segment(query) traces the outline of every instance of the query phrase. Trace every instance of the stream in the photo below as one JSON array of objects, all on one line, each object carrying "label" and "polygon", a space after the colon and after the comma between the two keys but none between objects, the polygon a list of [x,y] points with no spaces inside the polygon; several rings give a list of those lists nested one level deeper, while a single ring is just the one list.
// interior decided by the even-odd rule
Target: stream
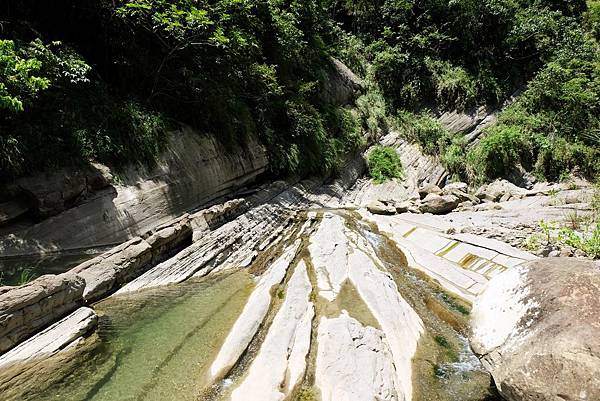
[{"label": "stream", "polygon": [[[288,299],[302,276],[310,294],[305,300],[314,313],[307,327],[309,346],[300,364],[304,369],[293,389],[282,392],[282,399],[298,401],[327,400],[321,393],[321,386],[326,386],[326,379],[318,377],[319,363],[327,357],[319,347],[325,322],[335,322],[338,316],[346,316],[364,330],[372,330],[390,336],[391,352],[396,356],[385,310],[368,298],[365,285],[352,275],[352,258],[360,254],[373,271],[364,274],[389,278],[390,284],[424,327],[412,359],[412,401],[490,401],[499,399],[491,385],[491,380],[471,351],[466,341],[470,304],[444,291],[436,282],[423,273],[408,267],[405,256],[389,237],[355,212],[343,210],[315,210],[304,214],[283,240],[268,248],[247,268],[215,272],[200,278],[195,277],[181,283],[146,289],[128,294],[116,294],[91,306],[99,316],[98,329],[75,346],[35,365],[36,377],[18,381],[5,399],[83,401],[224,400],[237,399],[235,389],[243,385],[251,389],[246,380],[259,374],[261,368],[252,362],[272,355],[274,376],[277,369],[277,340],[291,331],[279,321],[288,308],[298,308],[298,302]],[[234,330],[246,307],[261,287],[261,281],[287,253],[291,255],[283,272],[283,278],[264,293],[269,299],[262,322],[234,364],[218,376],[211,375],[211,367],[228,337]],[[346,249],[337,256],[349,266],[339,278],[323,275],[333,253]],[[288,355],[284,384],[289,381],[295,366]],[[303,332],[300,322],[291,338],[296,342]],[[401,395],[393,396],[399,385],[396,381],[396,388],[384,400],[402,400]],[[332,290],[323,291],[324,276],[329,282]],[[402,328],[400,315],[391,322]]]}]

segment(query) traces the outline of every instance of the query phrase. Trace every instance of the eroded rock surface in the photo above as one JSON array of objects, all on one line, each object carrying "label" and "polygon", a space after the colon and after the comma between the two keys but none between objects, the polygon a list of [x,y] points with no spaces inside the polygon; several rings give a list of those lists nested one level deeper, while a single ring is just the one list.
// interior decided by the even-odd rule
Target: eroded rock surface
[{"label": "eroded rock surface", "polygon": [[330,319],[324,318],[320,320],[317,339],[319,343],[316,366],[316,385],[321,391],[321,401],[365,401],[369,400],[396,401],[405,399],[399,398],[396,391],[395,374],[392,355],[383,332],[372,327],[365,327],[356,320],[344,313],[336,318]]},{"label": "eroded rock surface", "polygon": [[227,337],[219,353],[211,367],[210,372],[213,377],[217,377],[226,373],[235,364],[250,342],[256,333],[260,325],[268,312],[271,300],[271,288],[282,281],[292,260],[295,257],[299,244],[298,240],[294,245],[288,248],[283,254],[265,273],[257,282],[256,288],[250,297],[243,311]]},{"label": "eroded rock surface", "polygon": [[600,399],[600,303],[600,263],[570,259],[552,258],[537,260],[501,274],[491,280],[486,290],[475,301],[472,317],[473,335],[471,341],[472,347],[492,374],[502,396],[510,401],[565,400],[584,400],[588,401]]},{"label": "eroded rock surface", "polygon": [[232,401],[280,401],[290,394],[302,379],[306,368],[306,359],[310,346],[311,325],[314,314],[313,304],[309,300],[311,285],[309,280],[305,263],[301,261],[296,267],[286,289],[285,300],[273,321],[257,355],[249,369],[249,373],[239,387],[234,390],[232,396]]}]

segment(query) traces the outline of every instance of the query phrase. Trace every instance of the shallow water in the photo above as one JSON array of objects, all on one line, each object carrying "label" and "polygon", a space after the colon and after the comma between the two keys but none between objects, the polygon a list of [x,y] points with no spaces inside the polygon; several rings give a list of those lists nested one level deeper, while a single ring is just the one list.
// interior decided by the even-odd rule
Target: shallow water
[{"label": "shallow water", "polygon": [[[92,305],[100,317],[98,330],[70,353],[54,361],[56,369],[44,367],[45,381],[36,377],[25,384],[27,390],[9,399],[20,400],[103,401],[224,400],[244,377],[268,330],[270,323],[285,295],[285,282],[273,289],[273,298],[268,315],[248,349],[228,375],[214,385],[208,381],[208,370],[228,333],[242,310],[254,286],[254,280],[249,271],[261,272],[272,259],[265,251],[265,258],[257,258],[251,268],[209,278],[112,297]],[[400,293],[421,317],[426,328],[413,361],[413,401],[470,401],[495,400],[489,377],[471,351],[464,336],[468,319],[468,305],[448,294],[422,273],[407,267],[406,258],[387,236],[352,212],[336,211],[346,219],[346,227],[376,252],[382,266],[377,266],[392,276]],[[314,385],[317,322],[321,316],[335,317],[345,310],[364,325],[379,328],[379,324],[353,285],[347,279],[334,302],[327,302],[318,295],[315,272],[307,248],[309,238],[304,238],[300,251],[288,272],[289,277],[299,259],[306,262],[313,287],[311,298],[315,304],[317,315],[313,322],[313,342],[307,359],[308,368],[301,386],[291,398],[297,400],[318,400],[319,391]]]},{"label": "shallow water", "polygon": [[106,250],[106,248],[98,249],[94,247],[84,251],[70,252],[65,252],[36,257],[23,256],[0,259],[0,285],[20,285],[30,281],[44,274],[59,274],[67,271],[81,263],[94,257]]},{"label": "shallow water", "polygon": [[93,352],[80,362],[76,372],[48,389],[35,400],[117,400],[195,400],[207,385],[207,373],[208,367],[245,303],[254,285],[251,276],[244,272],[237,272],[230,275],[200,282],[188,282],[180,285],[144,291],[132,296],[112,297],[94,306],[101,317],[98,332],[99,342]]}]

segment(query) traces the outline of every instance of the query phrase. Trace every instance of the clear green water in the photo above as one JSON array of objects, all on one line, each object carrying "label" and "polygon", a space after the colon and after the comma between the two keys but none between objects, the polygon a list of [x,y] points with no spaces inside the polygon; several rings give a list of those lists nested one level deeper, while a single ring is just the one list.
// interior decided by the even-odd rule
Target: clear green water
[{"label": "clear green water", "polygon": [[76,371],[36,396],[35,400],[82,400],[107,401],[134,400],[138,401],[189,400],[199,399],[201,391],[208,385],[207,374],[211,362],[244,305],[253,287],[253,280],[246,272],[237,272],[224,277],[200,282],[189,282],[174,286],[145,291],[131,296],[110,298],[94,306],[101,317],[97,343],[92,352],[81,355]]}]

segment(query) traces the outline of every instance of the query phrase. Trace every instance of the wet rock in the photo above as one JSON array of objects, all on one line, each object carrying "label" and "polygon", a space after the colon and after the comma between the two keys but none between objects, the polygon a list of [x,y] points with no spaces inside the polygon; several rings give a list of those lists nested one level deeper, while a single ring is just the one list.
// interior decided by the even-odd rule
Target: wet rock
[{"label": "wet rock", "polygon": [[348,275],[361,297],[367,305],[381,326],[391,351],[396,373],[396,391],[400,400],[410,400],[412,393],[412,360],[417,348],[418,341],[424,329],[423,322],[417,314],[398,292],[397,286],[392,277],[378,268],[375,263],[382,264],[374,253],[368,254],[369,248],[364,246],[364,250],[356,249],[348,256]]},{"label": "wet rock", "polygon": [[211,366],[210,371],[211,377],[216,378],[227,373],[236,362],[245,350],[256,333],[263,320],[268,312],[271,300],[271,288],[282,281],[292,260],[295,256],[300,244],[298,240],[293,246],[288,247],[282,256],[272,264],[269,268],[260,278],[254,290],[248,300],[245,307],[232,328],[215,360]]},{"label": "wet rock", "polygon": [[384,204],[383,202],[377,201],[373,201],[367,205],[367,208],[372,214],[390,215],[396,214],[396,208],[393,206]]},{"label": "wet rock", "polygon": [[405,397],[399,397],[396,391],[395,372],[393,361],[389,347],[382,332],[372,327],[365,327],[345,313],[338,317],[330,319],[322,317],[319,323],[317,342],[318,348],[316,367],[316,386],[320,389],[322,401],[366,401],[370,400],[393,401],[405,400]]},{"label": "wet rock", "polygon": [[429,193],[422,201],[419,207],[420,211],[424,213],[441,214],[447,213],[455,209],[459,205],[459,200],[456,196],[452,195],[440,195],[433,193]]},{"label": "wet rock", "polygon": [[70,312],[75,309],[83,302],[82,297],[84,290],[85,283],[84,279],[71,272],[58,275],[48,275],[40,277],[32,282],[23,286],[11,288],[0,295],[0,352],[6,351],[41,328]]},{"label": "wet rock", "polygon": [[471,340],[472,348],[481,358],[484,365],[491,373],[502,396],[510,401],[559,400],[600,400],[600,331],[600,264],[589,261],[558,258],[537,260],[509,270],[492,279],[484,293],[476,299],[471,316],[473,333]]},{"label": "wet rock", "polygon": [[308,277],[305,262],[300,262],[296,268],[288,284],[284,301],[273,321],[256,357],[249,368],[248,374],[238,388],[232,392],[232,401],[280,401],[290,394],[298,384],[303,376],[306,368],[306,359],[310,346],[312,320],[314,315],[313,305],[309,300],[311,285]]}]

